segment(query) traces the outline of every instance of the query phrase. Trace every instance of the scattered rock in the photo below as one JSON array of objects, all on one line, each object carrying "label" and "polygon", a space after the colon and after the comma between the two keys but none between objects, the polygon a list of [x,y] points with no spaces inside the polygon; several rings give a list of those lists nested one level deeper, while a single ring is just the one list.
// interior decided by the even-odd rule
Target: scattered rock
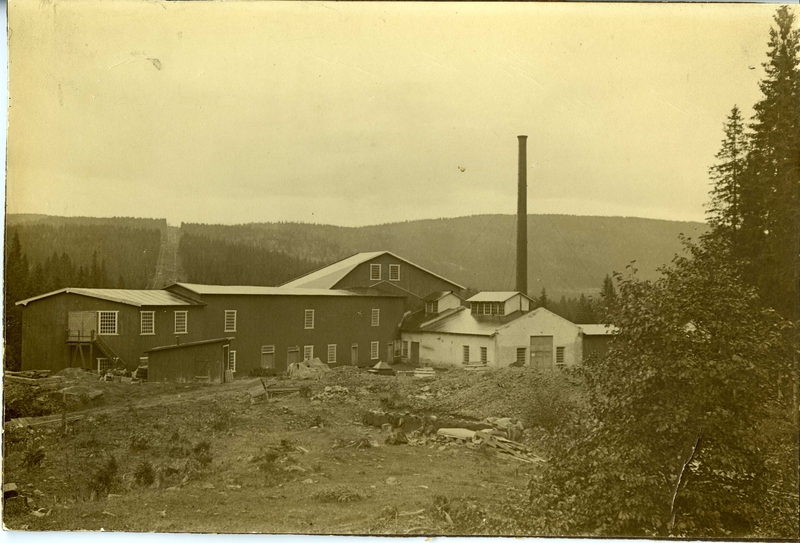
[{"label": "scattered rock", "polygon": [[312,484],[316,482],[311,479],[309,478],[310,479],[306,479],[300,482],[303,484]]},{"label": "scattered rock", "polygon": [[392,486],[399,485],[400,483],[397,479],[396,477],[390,477],[386,479],[385,484]]}]

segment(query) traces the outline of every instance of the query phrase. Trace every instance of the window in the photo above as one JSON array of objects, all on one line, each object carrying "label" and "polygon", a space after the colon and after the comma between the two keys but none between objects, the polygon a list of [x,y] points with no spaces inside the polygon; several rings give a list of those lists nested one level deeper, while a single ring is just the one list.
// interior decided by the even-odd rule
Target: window
[{"label": "window", "polygon": [[409,341],[403,341],[402,344],[402,349],[401,356],[404,357],[408,357],[409,351]]},{"label": "window", "polygon": [[187,317],[188,311],[174,311],[174,334],[185,334],[188,332]]},{"label": "window", "polygon": [[480,359],[481,363],[486,364],[488,363],[488,348],[486,347],[480,347]]},{"label": "window", "polygon": [[392,281],[399,281],[400,279],[400,265],[393,264],[389,264],[389,280]]},{"label": "window", "polygon": [[503,309],[503,304],[500,302],[494,302],[493,305],[493,313],[496,315],[502,315],[504,314]]},{"label": "window", "polygon": [[111,364],[109,359],[107,358],[97,358],[97,371],[101,373],[102,373],[111,369]]},{"label": "window", "polygon": [[224,332],[236,332],[237,318],[237,310],[225,310],[225,319]]},{"label": "window", "polygon": [[470,360],[470,347],[467,345],[463,345],[462,349],[463,353],[463,363],[467,364]]},{"label": "window", "polygon": [[563,369],[565,365],[564,361],[565,347],[561,346],[556,348],[556,367],[559,369]]},{"label": "window", "polygon": [[327,361],[329,364],[336,363],[337,359],[337,345],[335,344],[329,344],[328,347],[328,357]]},{"label": "window", "polygon": [[439,313],[438,312],[438,301],[430,301],[426,302],[426,307],[425,312],[431,314]]},{"label": "window", "polygon": [[381,280],[381,265],[379,264],[371,264],[370,267],[370,280]]},{"label": "window", "polygon": [[140,335],[155,335],[154,324],[154,319],[155,311],[140,311]]},{"label": "window", "polygon": [[261,353],[260,366],[263,368],[274,368],[275,358],[275,345],[261,345]]},{"label": "window", "polygon": [[101,335],[118,335],[118,311],[98,311],[98,333]]},{"label": "window", "polygon": [[371,342],[371,359],[375,360],[379,358],[379,342],[377,341],[373,341],[375,342]]},{"label": "window", "polygon": [[522,347],[524,348],[517,348],[516,353],[516,363],[520,364],[524,364],[526,361],[526,348]]},{"label": "window", "polygon": [[305,310],[304,329],[314,329],[315,311],[316,310],[310,309]]},{"label": "window", "polygon": [[305,345],[303,351],[304,355],[303,355],[305,360],[309,360],[314,358],[314,349],[313,345]]},{"label": "window", "polygon": [[380,320],[380,310],[378,309],[372,309],[371,320],[371,324],[374,328],[374,326],[379,326]]},{"label": "window", "polygon": [[229,358],[228,369],[230,369],[234,374],[236,371],[236,351],[234,350],[230,350],[229,353]]}]

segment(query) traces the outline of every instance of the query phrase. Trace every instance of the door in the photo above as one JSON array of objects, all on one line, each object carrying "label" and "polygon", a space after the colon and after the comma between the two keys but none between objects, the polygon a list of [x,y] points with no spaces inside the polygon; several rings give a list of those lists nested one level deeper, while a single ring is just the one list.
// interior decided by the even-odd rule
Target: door
[{"label": "door", "polygon": [[299,363],[300,355],[300,351],[299,347],[289,347],[287,354],[287,369],[290,364]]},{"label": "door", "polygon": [[93,335],[97,329],[97,311],[70,311],[68,314],[68,341],[75,342],[88,342],[92,340]]},{"label": "door", "polygon": [[358,365],[358,344],[352,344],[351,347],[351,365],[356,366]]},{"label": "door", "polygon": [[415,342],[411,341],[411,363],[417,365],[415,364],[419,364],[419,352],[420,346],[419,342]]},{"label": "door", "polygon": [[392,363],[394,359],[394,347],[392,342],[388,342],[387,349],[387,363]]},{"label": "door", "polygon": [[262,345],[261,350],[260,367],[266,369],[275,369],[275,349],[274,345]]},{"label": "door", "polygon": [[551,369],[553,366],[553,336],[530,336],[530,367],[540,369]]}]

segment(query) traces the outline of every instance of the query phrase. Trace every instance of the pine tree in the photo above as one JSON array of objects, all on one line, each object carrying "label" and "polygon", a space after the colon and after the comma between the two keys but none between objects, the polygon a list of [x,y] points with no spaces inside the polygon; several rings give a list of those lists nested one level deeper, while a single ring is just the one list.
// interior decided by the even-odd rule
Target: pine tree
[{"label": "pine tree", "polygon": [[27,296],[29,268],[27,258],[22,249],[19,238],[18,232],[15,232],[6,255],[5,268],[5,294],[4,303],[5,307],[4,334],[6,345],[5,367],[10,370],[19,370],[21,363],[22,324],[22,309],[14,304]]},{"label": "pine tree", "polygon": [[549,309],[550,301],[547,296],[545,288],[543,286],[540,297],[535,301],[535,306]]},{"label": "pine tree", "polygon": [[708,207],[708,222],[720,237],[736,244],[736,233],[741,223],[741,203],[742,181],[746,167],[747,151],[747,140],[744,129],[744,122],[738,107],[734,106],[724,128],[725,136],[720,150],[716,156],[719,162],[710,168],[709,173],[713,183],[713,187],[711,191],[711,201]]},{"label": "pine tree", "polygon": [[755,113],[751,126],[750,149],[747,162],[746,181],[742,187],[742,220],[739,253],[746,259],[745,278],[759,288],[762,300],[789,318],[796,318],[798,294],[798,269],[800,265],[800,137],[800,57],[800,31],[794,29],[794,15],[786,5],[778,9],[774,19],[778,28],[771,28],[767,63],[763,64],[767,77],[759,84],[764,97],[754,106]]},{"label": "pine tree", "polygon": [[608,316],[614,311],[617,300],[617,295],[613,280],[610,275],[607,274],[604,279],[600,294],[601,304],[601,311],[603,315],[603,320],[608,321]]}]

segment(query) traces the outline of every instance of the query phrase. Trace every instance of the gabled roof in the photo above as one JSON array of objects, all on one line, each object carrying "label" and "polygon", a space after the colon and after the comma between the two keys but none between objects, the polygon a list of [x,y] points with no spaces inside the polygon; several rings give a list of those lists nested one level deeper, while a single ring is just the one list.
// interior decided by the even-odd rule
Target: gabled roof
[{"label": "gabled roof", "polygon": [[204,305],[203,303],[188,299],[170,291],[162,290],[103,289],[84,288],[65,288],[20,301],[15,304],[25,306],[30,302],[61,294],[73,294],[110,301],[138,307],[149,306],[189,306]]},{"label": "gabled roof", "polygon": [[173,286],[178,286],[199,295],[258,295],[281,296],[388,296],[388,295],[377,293],[364,294],[345,290],[329,290],[305,288],[279,287],[253,286],[215,285],[210,285],[183,283],[175,283],[175,284],[165,288],[169,289]]},{"label": "gabled roof", "polygon": [[502,317],[485,317],[473,315],[468,308],[462,306],[455,308],[449,309],[427,320],[420,318],[418,312],[412,315],[408,320],[403,322],[402,331],[412,333],[442,333],[464,335],[474,335],[491,337],[501,328],[527,314],[519,310]]},{"label": "gabled roof", "polygon": [[392,253],[388,251],[377,251],[375,252],[364,252],[356,254],[307,274],[281,285],[281,287],[297,287],[321,289],[331,289],[358,266],[382,255],[389,255],[409,265],[413,266],[454,286],[463,291],[464,287]]},{"label": "gabled roof", "polygon": [[426,301],[437,301],[443,298],[449,294],[453,295],[460,299],[462,299],[458,295],[451,291],[438,291],[429,294],[423,298]]},{"label": "gabled roof", "polygon": [[519,294],[520,295],[526,298],[530,301],[534,301],[529,297],[521,292],[513,291],[485,291],[477,294],[466,300],[469,302],[504,302]]},{"label": "gabled roof", "polygon": [[619,330],[616,326],[603,324],[580,324],[579,327],[585,335],[598,335],[596,336],[612,335],[616,334]]}]

